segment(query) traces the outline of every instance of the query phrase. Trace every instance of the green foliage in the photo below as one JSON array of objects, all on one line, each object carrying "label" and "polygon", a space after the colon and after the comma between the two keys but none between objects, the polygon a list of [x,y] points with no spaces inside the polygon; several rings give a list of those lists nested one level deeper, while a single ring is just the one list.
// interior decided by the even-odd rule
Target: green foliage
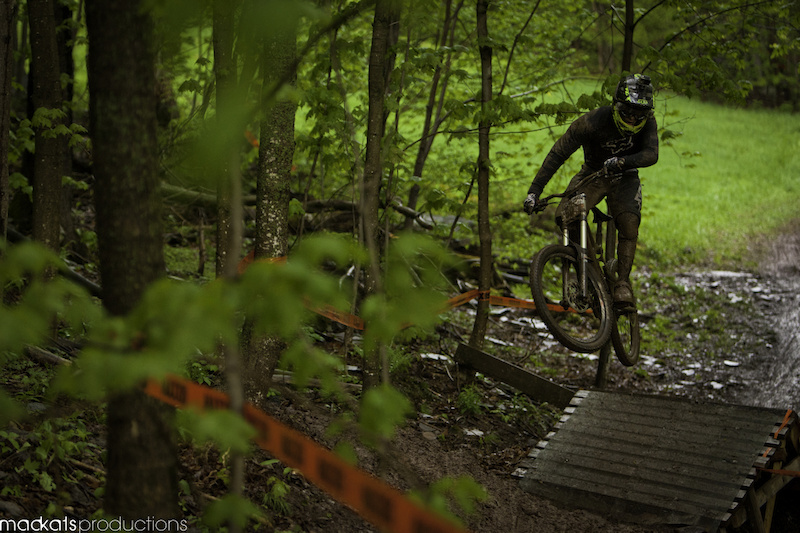
[{"label": "green foliage", "polygon": [[63,369],[58,384],[62,391],[98,401],[108,393],[132,388],[148,377],[158,379],[169,373],[182,374],[188,361],[199,353],[213,353],[220,342],[236,342],[237,336],[233,320],[234,308],[224,282],[214,283],[202,287],[172,280],[162,280],[150,286],[136,308],[126,317],[107,316],[90,330],[87,344],[73,368]]},{"label": "green foliage", "polygon": [[410,496],[440,514],[456,522],[459,521],[450,504],[454,504],[461,511],[469,514],[475,511],[477,503],[484,501],[488,498],[488,492],[470,476],[462,476],[457,478],[447,477],[441,479],[432,484],[424,493],[420,491],[411,491]]},{"label": "green foliage", "polygon": [[10,397],[5,391],[0,391],[0,414],[0,424],[5,424],[10,420],[17,419],[22,415],[24,411],[20,405]]},{"label": "green foliage", "polygon": [[[16,304],[2,306],[3,356],[12,358],[26,344],[36,344],[47,335],[54,318],[85,337],[84,349],[72,365],[59,371],[53,391],[100,402],[109,394],[137,387],[146,378],[159,378],[168,373],[194,374],[195,379],[208,381],[213,369],[202,354],[214,353],[220,343],[237,343],[242,316],[252,317],[260,331],[279,336],[288,344],[282,363],[292,368],[300,387],[312,377],[321,379],[325,390],[335,393],[344,362],[314,347],[307,321],[313,308],[325,306],[344,307],[346,291],[321,266],[364,261],[365,254],[348,240],[329,238],[310,238],[296,247],[286,264],[256,263],[237,281],[219,280],[202,285],[165,279],[152,283],[128,316],[110,316],[85,293],[64,280],[44,277],[45,270],[59,267],[59,259],[34,244],[6,248],[0,268],[0,281],[20,292]],[[427,327],[438,321],[445,297],[432,289],[443,284],[441,269],[452,264],[452,259],[429,239],[405,235],[393,242],[387,259],[382,310],[375,306],[368,324],[377,331],[373,339],[390,340],[412,321]],[[178,422],[184,437],[198,443],[212,441],[221,449],[247,453],[254,430],[239,416],[227,410],[200,413],[179,410]],[[411,403],[397,390],[387,385],[365,391],[359,410],[359,427],[363,440],[374,447],[393,437],[396,428],[413,411]],[[80,446],[71,444],[82,437],[61,432],[64,438],[44,440],[40,453],[22,466],[46,490],[53,490],[52,477],[41,465],[80,452]],[[236,499],[216,503],[205,515],[210,524],[255,513],[255,508]],[[277,478],[271,483],[266,504],[274,509],[284,509],[286,484]],[[9,450],[17,442],[12,435],[6,439]]]},{"label": "green foliage", "polygon": [[235,524],[241,528],[244,528],[251,517],[262,516],[262,510],[249,500],[245,498],[231,494],[228,494],[222,498],[211,503],[206,509],[203,516],[203,524],[216,530],[226,524],[231,523]]},{"label": "green foliage", "polygon": [[[408,350],[407,346],[400,344],[396,344],[387,348],[390,373],[395,374],[401,374],[407,372],[416,357],[414,350]],[[422,334],[414,328],[409,328],[398,334],[398,339],[402,339],[407,332],[410,338],[416,338]]]},{"label": "green foliage", "polygon": [[427,328],[439,321],[439,313],[445,308],[446,294],[435,289],[446,287],[446,281],[442,274],[445,269],[455,266],[455,260],[431,239],[414,235],[405,235],[391,243],[384,271],[384,281],[383,292],[368,296],[362,304],[361,315],[366,324],[364,339],[364,349],[367,354],[378,345],[388,345],[399,331],[411,324],[421,328]]},{"label": "green foliage", "polygon": [[[280,514],[285,515],[289,514],[291,510],[291,505],[287,502],[287,497],[290,491],[290,487],[288,483],[279,477],[274,475],[270,475],[267,480],[267,486],[263,498],[263,502],[264,506]],[[279,461],[275,460],[268,460],[259,464],[263,467],[275,465]],[[283,470],[283,476],[286,477],[292,472],[292,468],[286,467]]]},{"label": "green foliage", "polygon": [[504,401],[493,407],[491,412],[499,416],[502,421],[516,427],[525,428],[535,435],[544,435],[558,419],[562,412],[547,404],[537,405],[526,395],[517,393],[508,401]]},{"label": "green foliage", "polygon": [[213,442],[223,451],[228,450],[238,453],[244,454],[251,451],[250,439],[255,435],[255,429],[238,414],[228,410],[213,410],[201,412],[190,409],[177,410],[177,424],[185,438],[190,438],[199,444]]},{"label": "green foliage", "polygon": [[[43,490],[53,494],[62,483],[80,483],[80,474],[65,466],[71,459],[83,457],[89,448],[97,448],[87,440],[90,434],[79,413],[69,418],[63,419],[45,420],[34,429],[21,435],[13,431],[4,430],[0,431],[0,458],[4,462],[15,455],[24,457],[24,461],[16,461],[21,465],[16,468],[16,472],[29,479]],[[7,493],[14,492],[10,489]]]},{"label": "green foliage", "polygon": [[188,372],[190,378],[197,383],[209,386],[213,386],[220,369],[218,365],[207,361],[201,361],[199,360],[190,362]]},{"label": "green foliage", "polygon": [[326,352],[315,347],[305,339],[301,337],[288,345],[281,358],[282,367],[292,369],[295,383],[299,388],[305,387],[311,379],[316,377],[320,379],[322,392],[327,395],[336,395],[341,392],[338,380],[343,368],[343,362],[338,358]]},{"label": "green foliage", "polygon": [[[492,121],[492,219],[500,260],[526,259],[552,235],[530,226],[518,208],[521,198],[553,141],[579,113],[607,102],[614,74],[598,81],[560,81],[596,68],[594,21],[598,14],[583,2],[542,2],[526,28],[522,24],[534,6],[523,0],[492,1],[490,29],[498,73],[492,102],[484,109],[479,104],[480,80],[476,71],[477,45],[466,8],[453,28],[453,43],[436,42],[444,14],[443,2],[405,1],[404,26],[387,106],[396,122],[385,142],[386,194],[403,196],[413,184],[421,186],[419,210],[438,215],[459,215],[455,238],[474,244],[476,123],[485,117]],[[645,222],[642,228],[640,261],[660,266],[691,261],[739,262],[747,255],[749,238],[774,230],[795,213],[799,198],[796,117],[774,112],[740,111],[673,98],[667,88],[691,95],[711,94],[742,101],[752,88],[767,95],[772,88],[796,86],[796,69],[775,70],[775,58],[791,64],[800,46],[791,4],[667,1],[637,25],[637,69],[647,64],[661,90],[657,105],[662,141],[661,163],[642,172],[645,188]],[[252,317],[258,333],[282,338],[288,345],[281,364],[292,369],[300,387],[319,377],[326,393],[335,393],[344,361],[316,348],[308,323],[316,308],[348,309],[352,287],[341,287],[324,269],[367,262],[366,254],[350,240],[327,237],[302,240],[285,265],[256,263],[236,282],[216,281],[200,286],[166,279],[152,285],[130,316],[112,318],[80,288],[44,274],[61,266],[56,256],[29,245],[1,249],[0,284],[12,296],[0,309],[0,365],[18,365],[24,346],[42,341],[55,324],[86,340],[84,350],[72,368],[62,369],[55,390],[94,400],[139,385],[144,378],[187,372],[198,382],[210,384],[217,369],[204,358],[222,343],[236,344],[243,316]],[[316,42],[316,30],[333,16],[309,2],[284,1],[261,4],[242,16],[242,33],[237,36],[237,79],[265,36],[302,18],[301,46],[310,44],[298,75],[299,110],[296,163],[301,177],[314,166],[316,175],[309,188],[312,197],[357,198],[355,183],[367,113],[365,90],[371,19],[367,11]],[[209,4],[152,0],[165,85],[175,86],[183,120],[162,130],[164,172],[175,180],[214,187],[221,155],[259,122],[259,81],[242,77],[236,114],[218,117],[213,106],[214,77]],[[405,335],[425,334],[439,319],[448,285],[440,274],[455,263],[429,240],[405,236],[389,244],[382,289],[362,302],[360,313],[368,325],[362,348],[366,354]],[[374,444],[390,437],[411,409],[408,401],[393,388],[383,387],[364,393],[359,419],[367,440]],[[17,169],[25,152],[34,152],[35,130],[69,137],[71,147],[85,142],[85,129],[64,125],[62,111],[41,109],[12,128],[8,160]],[[202,416],[184,413],[184,431],[200,442],[210,438],[225,449],[246,449],[248,432],[242,420],[224,411]],[[420,176],[414,175],[418,146],[432,133],[421,129],[434,72],[442,82],[439,136]],[[23,468],[42,474],[31,480],[49,491],[54,481],[40,465],[76,454],[82,436],[75,434],[40,446]],[[448,495],[467,505],[481,492],[466,482],[450,480],[435,486],[434,506],[445,508]],[[234,500],[215,503],[207,515],[211,525],[256,512],[250,503]],[[27,367],[26,400],[49,392],[49,376]],[[481,397],[477,388],[466,388],[459,397],[459,409],[466,414],[481,414]],[[284,481],[275,477],[266,504],[276,510],[285,499]],[[574,157],[548,186],[560,190],[580,164]],[[22,412],[0,392],[0,424]],[[517,401],[502,416],[521,422],[532,407]],[[11,173],[11,189],[29,196],[32,190],[24,175]],[[719,330],[720,314],[712,307],[702,319],[711,331]],[[21,441],[6,431],[0,444],[11,452]],[[94,231],[81,229],[80,240],[96,247]],[[438,223],[437,234],[448,237],[452,218]],[[677,294],[680,288],[661,279],[663,294]],[[247,170],[256,151],[248,146],[242,167]],[[290,205],[292,218],[304,215],[299,201]],[[666,37],[693,27],[661,48]],[[188,259],[174,255],[169,264],[188,264]],[[647,328],[667,328],[657,317]],[[714,13],[728,7],[737,7],[724,17]],[[757,73],[750,57],[765,69]],[[704,16],[708,24],[691,25]]]},{"label": "green foliage", "polygon": [[459,409],[464,415],[473,416],[479,416],[483,410],[483,395],[480,390],[476,385],[470,385],[466,387],[458,394],[457,405]]},{"label": "green foliage", "polygon": [[62,123],[67,117],[66,113],[59,109],[38,108],[34,112],[33,116],[28,123],[26,118],[21,127],[21,131],[27,131],[28,126],[32,130],[36,129],[41,130],[43,138],[55,138],[59,136],[64,136],[69,138],[68,145],[73,148],[77,146],[84,147],[88,146],[88,130],[79,124],[72,123],[68,126]]},{"label": "green foliage", "polygon": [[9,177],[9,186],[12,191],[18,191],[26,195],[31,202],[32,200],[33,187],[29,183],[27,178],[22,174],[18,172],[13,172]]},{"label": "green foliage", "polygon": [[[16,360],[26,345],[35,345],[50,332],[56,318],[77,332],[96,321],[100,314],[88,294],[82,289],[59,277],[52,278],[47,272],[58,270],[61,261],[51,252],[33,242],[10,247],[0,242],[0,253],[3,259],[0,263],[0,287],[17,295],[13,300],[0,306],[0,368],[10,361]],[[14,408],[0,410],[0,423],[5,424]],[[0,402],[7,406],[13,402],[0,390]]]},{"label": "green foliage", "polygon": [[367,390],[362,397],[359,415],[359,422],[362,432],[362,436],[366,443],[374,446],[385,440],[390,440],[394,435],[396,427],[405,421],[406,417],[412,413],[413,409],[409,400],[396,389],[388,385],[381,386]]}]

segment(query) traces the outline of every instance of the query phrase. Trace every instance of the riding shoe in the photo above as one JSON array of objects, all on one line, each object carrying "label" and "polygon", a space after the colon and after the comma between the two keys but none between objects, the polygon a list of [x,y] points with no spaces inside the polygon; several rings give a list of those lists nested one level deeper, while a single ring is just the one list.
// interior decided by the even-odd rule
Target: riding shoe
[{"label": "riding shoe", "polygon": [[614,302],[617,307],[627,308],[628,307],[635,307],[635,299],[633,295],[631,284],[627,281],[618,281],[614,287],[613,296]]}]

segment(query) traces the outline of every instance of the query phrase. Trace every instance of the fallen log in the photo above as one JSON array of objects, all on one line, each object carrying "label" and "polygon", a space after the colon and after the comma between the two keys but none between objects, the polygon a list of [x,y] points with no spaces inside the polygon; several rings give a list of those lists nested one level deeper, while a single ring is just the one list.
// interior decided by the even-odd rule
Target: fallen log
[{"label": "fallen log", "polygon": [[[217,198],[215,194],[188,189],[170,184],[162,183],[161,190],[165,200],[186,205],[196,205],[215,210],[217,203]],[[310,200],[306,202],[305,209],[306,213],[317,213],[327,211],[344,211],[359,212],[359,207],[357,203],[345,200],[332,199],[328,200]],[[393,209],[405,217],[414,219],[422,227],[426,229],[432,229],[432,225],[422,220],[422,213],[393,201],[388,207]],[[247,206],[252,206],[256,204],[256,195],[245,195],[242,203]],[[293,195],[294,199],[301,200],[300,195]]]}]

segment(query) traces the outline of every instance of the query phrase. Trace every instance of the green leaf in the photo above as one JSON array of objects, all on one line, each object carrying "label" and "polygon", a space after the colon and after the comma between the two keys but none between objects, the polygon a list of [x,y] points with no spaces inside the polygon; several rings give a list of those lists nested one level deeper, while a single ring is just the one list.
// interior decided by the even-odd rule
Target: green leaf
[{"label": "green leaf", "polygon": [[397,427],[405,422],[406,417],[413,412],[411,402],[399,391],[389,385],[382,385],[378,387],[369,389],[362,398],[359,416],[359,423],[364,435],[365,441],[369,444],[376,445],[381,439],[391,439],[394,435]]},{"label": "green leaf", "polygon": [[259,508],[249,500],[245,498],[231,494],[229,494],[218,500],[213,502],[207,507],[203,516],[203,522],[210,527],[214,528],[218,528],[229,522],[237,524],[243,529],[246,525],[249,517],[256,516],[260,516],[261,512]]},{"label": "green leaf", "polygon": [[181,429],[188,434],[197,442],[201,444],[212,442],[216,444],[220,450],[229,450],[243,454],[249,453],[252,449],[251,439],[255,436],[256,430],[240,415],[232,411],[223,409],[219,410],[209,410],[201,412],[191,409],[182,409],[177,411],[176,422]]}]

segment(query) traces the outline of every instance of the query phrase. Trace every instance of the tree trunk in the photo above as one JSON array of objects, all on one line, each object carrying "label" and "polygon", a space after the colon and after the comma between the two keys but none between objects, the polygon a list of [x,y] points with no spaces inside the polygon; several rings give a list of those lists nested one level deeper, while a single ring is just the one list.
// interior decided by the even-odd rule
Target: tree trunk
[{"label": "tree trunk", "polygon": [[[480,261],[479,290],[490,291],[493,268],[491,233],[489,214],[490,143],[489,138],[491,124],[488,118],[488,109],[492,99],[492,49],[488,42],[488,32],[487,15],[489,0],[477,0],[477,32],[481,62],[481,117],[479,125],[479,136],[478,179],[478,228],[480,244]],[[489,298],[480,298],[469,344],[476,349],[482,349],[487,326],[489,311]]]},{"label": "tree trunk", "polygon": [[[58,61],[60,73],[69,80],[61,89],[65,115],[64,123],[68,125],[73,123],[72,103],[74,88],[74,76],[73,43],[77,30],[73,30],[71,7],[60,2],[55,2],[56,44],[58,52]],[[73,196],[73,187],[69,185],[62,185],[62,192],[60,202],[60,214],[59,218],[63,233],[62,248],[74,247],[74,243],[79,242],[79,238],[72,218]],[[62,174],[68,176],[72,175],[72,154],[69,145],[70,137],[63,135],[58,137],[60,144],[60,170]]]},{"label": "tree trunk", "polygon": [[633,42],[635,23],[634,0],[626,0],[625,4],[626,6],[624,32],[624,41],[622,63],[622,73],[630,72],[632,63],[633,47]]},{"label": "tree trunk", "polygon": [[[239,249],[238,245],[241,241],[241,208],[233,197],[235,188],[240,188],[238,155],[234,152],[229,135],[223,135],[222,165],[218,179],[217,243],[216,272],[219,277],[235,276]],[[226,128],[226,121],[234,121],[236,115],[233,108],[237,105],[236,99],[237,71],[233,56],[234,28],[234,15],[237,2],[218,0],[214,2],[213,33],[214,59],[214,72],[216,80],[218,132],[231,132],[232,128]]]},{"label": "tree trunk", "polygon": [[[220,148],[220,166],[217,170],[218,192],[217,276],[232,281],[236,276],[243,231],[240,159],[235,136],[245,130],[239,119],[241,115],[237,98],[238,93],[237,66],[233,56],[235,15],[238,3],[230,0],[215,0],[213,16],[214,70],[216,79],[217,101],[216,121]],[[232,411],[241,413],[244,403],[244,395],[242,381],[241,355],[238,345],[223,345],[221,350],[225,363],[225,374]],[[231,471],[229,485],[229,493],[236,497],[242,497],[244,488],[244,456],[240,453],[233,453],[231,459]],[[238,533],[241,529],[236,519],[227,523],[229,533]]]},{"label": "tree trunk", "polygon": [[[422,133],[414,166],[413,177],[418,180],[422,177],[425,164],[442,121],[442,111],[448,83],[452,53],[448,52],[444,61],[436,66],[431,82]],[[452,0],[446,0],[440,47],[449,46],[452,51],[454,40],[454,34],[459,11],[464,2],[460,2],[452,13]],[[415,210],[417,206],[420,189],[419,183],[414,183],[410,189],[407,205],[410,209]],[[414,218],[407,218],[404,225],[404,229],[412,229]]]},{"label": "tree trunk", "polygon": [[[86,16],[89,39],[88,67],[90,99],[90,131],[93,143],[96,223],[104,305],[112,315],[126,315],[137,304],[148,285],[165,274],[158,182],[156,110],[152,21],[141,9],[141,2],[119,2],[115,0],[87,0]],[[104,510],[110,515],[128,518],[157,517],[178,517],[177,452],[172,420],[174,410],[147,397],[138,391],[115,394],[109,401],[107,411],[108,440],[107,477]]]},{"label": "tree trunk", "polygon": [[7,231],[10,190],[8,162],[10,135],[10,116],[12,93],[13,42],[16,26],[17,0],[5,0],[0,3],[0,240],[6,239]]},{"label": "tree trunk", "polygon": [[[383,168],[382,146],[387,116],[384,105],[393,56],[390,52],[391,25],[399,20],[399,6],[396,0],[377,0],[375,10],[369,66],[368,85],[369,103],[364,174],[361,189],[361,211],[360,222],[364,242],[369,254],[369,264],[366,273],[366,294],[373,294],[381,291],[379,251],[381,247],[378,241],[379,231],[379,196]],[[378,354],[365,354],[364,367],[364,386],[369,387],[377,385],[379,381],[377,370]]]},{"label": "tree trunk", "polygon": [[[289,233],[288,220],[288,210],[291,197],[290,182],[295,146],[295,121],[296,105],[290,98],[263,102],[263,108],[268,111],[261,125],[261,137],[259,145],[259,164],[257,181],[256,238],[254,254],[256,258],[284,257],[287,253]],[[296,28],[291,25],[278,34],[268,36],[264,48],[263,74],[265,90],[284,79],[295,79],[293,71],[296,52]],[[269,389],[273,373],[285,346],[281,339],[270,337],[250,338],[248,346],[246,364],[249,388],[263,393]]]},{"label": "tree trunk", "polygon": [[[35,240],[54,250],[58,250],[60,243],[60,207],[62,188],[64,142],[63,137],[50,135],[51,129],[62,123],[62,119],[52,118],[52,126],[35,125],[35,149],[33,171],[33,234]],[[52,0],[28,0],[28,12],[30,27],[32,100],[34,112],[43,108],[49,110],[62,110],[62,98],[58,51],[56,37],[55,12]]]}]

